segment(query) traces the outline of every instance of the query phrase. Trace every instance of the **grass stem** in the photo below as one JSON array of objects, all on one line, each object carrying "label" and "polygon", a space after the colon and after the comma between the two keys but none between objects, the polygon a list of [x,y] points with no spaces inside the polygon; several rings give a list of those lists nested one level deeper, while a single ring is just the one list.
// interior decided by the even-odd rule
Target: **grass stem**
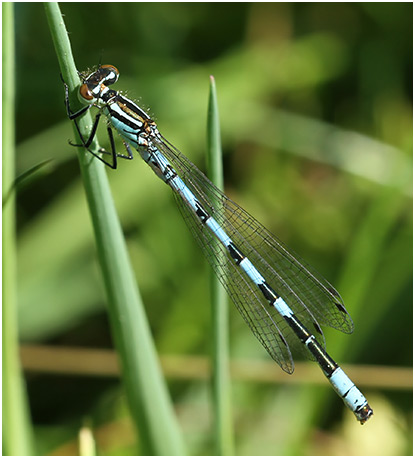
[{"label": "grass stem", "polygon": [[[132,417],[135,422],[139,436],[142,455],[183,455],[184,448],[181,434],[160,366],[143,305],[131,265],[121,227],[111,194],[104,165],[81,147],[79,151],[79,161],[87,199],[93,225],[98,255],[102,271],[108,302],[108,311],[114,343],[120,359],[122,378],[126,392]],[[66,29],[57,3],[44,3],[63,78],[69,87],[74,109],[77,108],[74,92],[79,85],[79,81]],[[82,133],[87,132],[87,126],[92,124],[88,113],[78,121]],[[90,148],[97,148],[97,144],[92,144]]]},{"label": "grass stem", "polygon": [[[212,355],[212,381],[216,455],[234,455],[233,433],[229,366],[228,305],[226,292],[211,268],[210,273],[211,307],[212,311],[212,340],[213,344]],[[208,176],[217,187],[223,190],[222,150],[221,146],[219,117],[215,81],[211,75],[210,82],[207,135],[208,139],[208,152],[207,156],[208,166]]]}]

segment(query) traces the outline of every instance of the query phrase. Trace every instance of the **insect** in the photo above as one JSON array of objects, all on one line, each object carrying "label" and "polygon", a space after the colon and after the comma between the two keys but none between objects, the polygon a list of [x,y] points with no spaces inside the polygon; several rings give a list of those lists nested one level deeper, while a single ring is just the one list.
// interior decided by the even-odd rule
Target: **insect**
[{"label": "insect", "polygon": [[[348,333],[353,332],[353,323],[338,292],[320,275],[292,254],[286,246],[250,215],[213,185],[204,174],[161,135],[155,122],[136,103],[109,87],[118,80],[119,74],[117,68],[111,65],[102,65],[96,70],[84,76],[78,94],[80,100],[85,106],[77,112],[72,112],[69,103],[69,89],[65,83],[65,101],[68,117],[73,120],[80,137],[82,146],[112,169],[117,169],[117,158],[133,159],[132,147],[137,150],[144,161],[150,166],[157,176],[171,188],[184,218],[191,231],[211,265],[239,311],[257,338],[280,367],[289,374],[295,370],[291,350],[299,350],[317,363],[335,390],[362,425],[372,416],[373,411],[364,396],[334,360],[326,353],[324,336],[320,324]],[[107,127],[111,151],[90,149],[102,114],[109,120]],[[98,109],[89,137],[84,139],[76,120],[92,107]],[[122,137],[126,152],[122,153],[116,152],[113,129]]]}]

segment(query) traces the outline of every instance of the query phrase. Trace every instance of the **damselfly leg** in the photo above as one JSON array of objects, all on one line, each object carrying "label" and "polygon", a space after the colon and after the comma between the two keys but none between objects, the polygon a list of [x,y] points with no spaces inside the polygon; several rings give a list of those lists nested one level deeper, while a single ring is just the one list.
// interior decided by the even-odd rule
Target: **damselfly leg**
[{"label": "damselfly leg", "polygon": [[[68,86],[64,81],[65,93],[65,103],[67,114],[70,120],[74,121],[75,126],[82,143],[79,144],[69,141],[69,145],[77,147],[83,147],[94,156],[106,165],[113,169],[117,169],[117,157],[130,160],[133,160],[133,154],[129,145],[124,140],[123,142],[125,149],[126,147],[127,154],[123,154],[116,151],[115,143],[113,133],[111,127],[107,125],[107,131],[110,143],[111,151],[107,151],[103,148],[98,149],[98,153],[89,148],[96,136],[97,130],[102,113],[103,108],[97,107],[99,110],[96,116],[90,133],[86,141],[78,125],[77,119],[88,111],[95,104],[91,104],[82,108],[76,112],[73,112],[70,107],[69,98],[69,90]],[[108,162],[99,155],[104,154],[111,155],[112,161]]]}]

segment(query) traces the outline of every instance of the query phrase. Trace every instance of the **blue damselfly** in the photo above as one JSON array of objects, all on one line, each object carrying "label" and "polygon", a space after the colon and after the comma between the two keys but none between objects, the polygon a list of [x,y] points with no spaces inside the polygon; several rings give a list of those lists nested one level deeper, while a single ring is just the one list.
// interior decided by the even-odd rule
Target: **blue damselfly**
[{"label": "blue damselfly", "polygon": [[[335,361],[325,352],[325,342],[320,323],[350,334],[353,330],[353,323],[338,292],[321,276],[292,254],[287,247],[244,210],[226,196],[207,179],[205,175],[159,133],[156,123],[137,104],[109,87],[118,80],[119,72],[113,65],[102,65],[97,70],[82,76],[82,83],[79,90],[79,99],[85,106],[75,113],[70,110],[68,87],[65,83],[65,102],[69,118],[74,121],[82,143],[74,146],[82,146],[110,168],[117,169],[117,158],[133,159],[132,145],[160,179],[170,186],[185,220],[208,260],[246,322],[273,359],[288,373],[292,373],[294,368],[292,349],[298,350],[317,362],[337,393],[362,424],[368,420],[373,412],[366,399]],[[112,151],[90,149],[102,114],[109,120],[107,127]],[[96,107],[98,111],[88,139],[82,136],[76,120],[92,107]],[[112,128],[119,132],[127,153],[116,152]],[[108,161],[99,154],[110,155],[112,160]]]}]

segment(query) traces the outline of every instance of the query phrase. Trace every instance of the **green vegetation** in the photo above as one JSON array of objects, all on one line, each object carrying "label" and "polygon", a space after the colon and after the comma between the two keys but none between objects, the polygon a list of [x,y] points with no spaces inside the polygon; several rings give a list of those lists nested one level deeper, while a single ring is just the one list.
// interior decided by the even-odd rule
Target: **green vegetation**
[{"label": "green vegetation", "polygon": [[[215,76],[220,114],[226,192],[317,269],[339,290],[355,323],[355,333],[349,336],[327,329],[327,345],[336,361],[351,365],[349,373],[368,398],[376,414],[363,428],[357,423],[319,373],[302,378],[300,367],[290,378],[275,365],[265,372],[280,377],[281,382],[264,382],[259,364],[271,361],[231,304],[230,309],[230,360],[246,369],[246,378],[234,373],[232,390],[235,454],[244,455],[340,454],[345,455],[411,455],[412,389],[396,389],[396,378],[385,380],[381,369],[412,366],[412,3],[312,3],[308,4],[272,3],[61,3],[78,71],[103,63],[117,66],[121,78],[114,88],[137,100],[156,120],[162,134],[203,170],[205,165],[209,75]],[[19,332],[24,345],[44,344],[56,348],[118,348],[106,314],[110,307],[99,267],[96,244],[75,149],[67,144],[74,136],[71,124],[66,118],[60,71],[43,6],[35,3],[15,3],[16,176],[52,158],[18,193],[16,200]],[[210,382],[196,356],[209,359],[211,348],[208,267],[176,207],[170,190],[157,179],[139,157],[133,161],[120,161],[118,171],[105,170],[157,350],[163,363],[168,387],[189,454],[202,455],[216,453]],[[132,455],[145,438],[136,434],[120,380],[98,366],[95,377],[87,374],[96,361],[91,359],[83,372],[45,374],[25,371],[37,453],[77,454],[77,435],[87,419],[95,438],[98,454]],[[140,329],[128,323],[136,331],[135,346],[140,347]],[[99,134],[101,145],[107,143],[104,127]],[[359,364],[378,366],[360,372]]]}]

